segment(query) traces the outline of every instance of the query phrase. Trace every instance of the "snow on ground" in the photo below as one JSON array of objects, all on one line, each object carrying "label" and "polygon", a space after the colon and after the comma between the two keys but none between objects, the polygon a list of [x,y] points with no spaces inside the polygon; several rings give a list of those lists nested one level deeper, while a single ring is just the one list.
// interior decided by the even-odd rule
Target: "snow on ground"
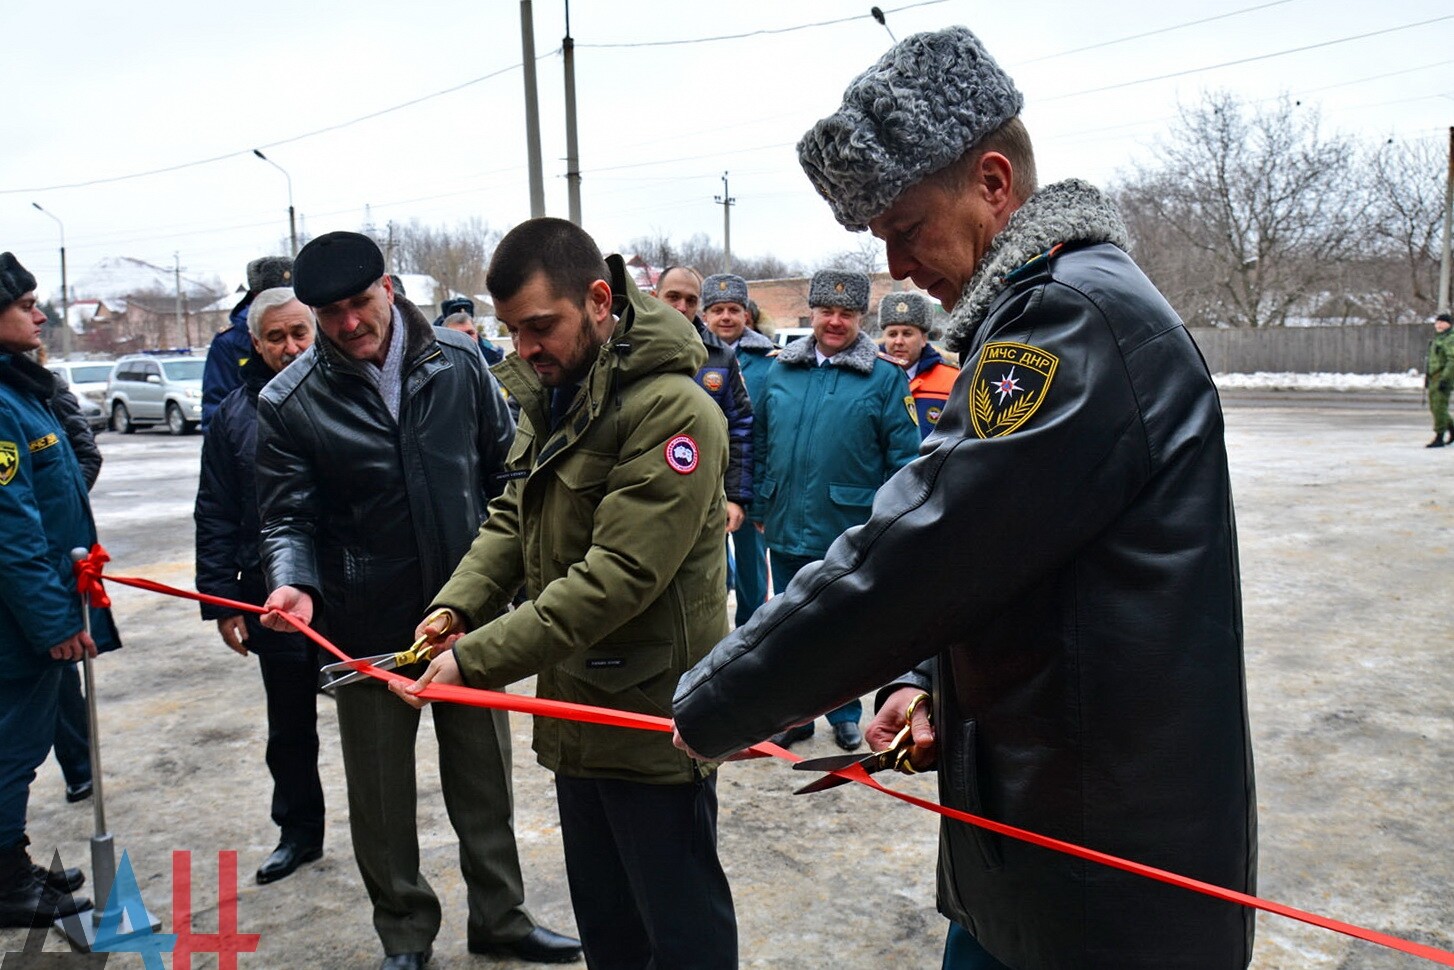
[{"label": "snow on ground", "polygon": [[1218,387],[1224,389],[1349,391],[1386,390],[1417,390],[1422,387],[1423,377],[1416,369],[1403,372],[1375,374],[1265,372],[1226,374],[1216,374],[1213,379]]}]

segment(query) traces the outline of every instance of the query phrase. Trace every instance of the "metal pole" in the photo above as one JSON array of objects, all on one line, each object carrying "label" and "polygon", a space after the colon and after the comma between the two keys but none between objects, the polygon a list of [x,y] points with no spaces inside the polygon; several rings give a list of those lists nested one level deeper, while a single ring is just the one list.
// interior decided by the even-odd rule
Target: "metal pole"
[{"label": "metal pole", "polygon": [[187,332],[183,306],[183,297],[181,285],[179,253],[174,252],[175,282],[175,311],[178,333],[190,347],[190,336]]},{"label": "metal pole", "polygon": [[[107,829],[104,801],[103,781],[93,658],[87,654],[83,656],[83,673],[88,715],[88,729],[93,791],[92,797],[93,805],[94,834],[90,841],[95,905],[92,919],[94,924],[99,924],[104,910],[110,903],[111,890],[116,870],[114,839]],[[89,596],[86,592],[80,592],[84,631],[89,639],[92,631]],[[71,559],[78,563],[89,555],[84,547],[71,550]]]},{"label": "metal pole", "polygon": [[1454,126],[1451,126],[1443,226],[1443,242],[1437,305],[1438,312],[1448,312],[1450,308],[1451,260],[1451,248],[1454,248],[1454,241],[1451,241],[1451,228],[1454,228]]},{"label": "metal pole", "polygon": [[728,172],[724,171],[722,178],[724,190],[722,195],[713,197],[715,202],[722,205],[724,210],[724,265],[723,272],[731,273],[730,208],[736,201],[729,193]]},{"label": "metal pole", "polygon": [[63,223],[58,217],[41,207],[38,203],[32,202],[33,207],[47,216],[57,223],[60,233],[61,311],[62,324],[61,329],[61,353],[63,358],[68,358],[72,352],[72,336],[68,316],[68,295],[66,249]]},{"label": "metal pole", "polygon": [[262,153],[260,149],[253,149],[253,155],[266,162],[283,173],[287,182],[288,200],[288,208],[290,239],[292,256],[296,258],[298,251],[298,246],[292,186],[290,174],[282,167]]},{"label": "metal pole", "polygon": [[537,93],[535,54],[533,35],[533,20],[531,0],[521,0],[520,10],[524,76],[527,144],[531,217],[536,218],[545,216],[545,209],[539,116]]},{"label": "metal pole", "polygon": [[564,66],[567,157],[567,177],[569,220],[577,225],[581,224],[580,180],[577,133],[574,58],[574,41],[570,34],[569,17],[569,0],[565,1],[566,31],[562,43]]}]

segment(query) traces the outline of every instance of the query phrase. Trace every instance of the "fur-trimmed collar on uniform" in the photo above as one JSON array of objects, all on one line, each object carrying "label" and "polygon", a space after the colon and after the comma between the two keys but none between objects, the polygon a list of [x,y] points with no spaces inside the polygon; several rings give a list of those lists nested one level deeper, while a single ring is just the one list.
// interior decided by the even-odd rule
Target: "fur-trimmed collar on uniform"
[{"label": "fur-trimmed collar on uniform", "polygon": [[[860,331],[854,344],[828,359],[829,365],[845,367],[866,375],[872,373],[879,352],[876,344]],[[778,355],[777,360],[784,364],[804,366],[816,366],[816,336],[809,335],[790,342]]]},{"label": "fur-trimmed collar on uniform", "polygon": [[972,346],[974,335],[992,303],[1006,286],[1008,274],[1057,244],[1108,242],[1124,250],[1128,248],[1128,235],[1121,215],[1109,198],[1089,183],[1076,179],[1070,179],[1044,187],[1029,198],[1011,217],[1005,228],[994,239],[952,313],[944,342],[961,356]]},{"label": "fur-trimmed collar on uniform", "polygon": [[759,332],[749,327],[744,329],[736,345],[736,349],[757,353],[767,353],[776,348],[776,344],[766,336]]}]

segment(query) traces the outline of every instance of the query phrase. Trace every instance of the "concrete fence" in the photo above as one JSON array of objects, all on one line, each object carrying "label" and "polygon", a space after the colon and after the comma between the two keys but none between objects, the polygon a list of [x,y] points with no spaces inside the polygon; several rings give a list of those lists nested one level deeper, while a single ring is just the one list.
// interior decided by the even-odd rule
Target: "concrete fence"
[{"label": "concrete fence", "polygon": [[1428,342],[1434,334],[1431,326],[1426,325],[1381,325],[1296,328],[1277,327],[1257,330],[1189,328],[1212,373],[1292,372],[1299,373],[1323,372],[1372,374],[1407,371],[1410,367],[1423,371]]}]

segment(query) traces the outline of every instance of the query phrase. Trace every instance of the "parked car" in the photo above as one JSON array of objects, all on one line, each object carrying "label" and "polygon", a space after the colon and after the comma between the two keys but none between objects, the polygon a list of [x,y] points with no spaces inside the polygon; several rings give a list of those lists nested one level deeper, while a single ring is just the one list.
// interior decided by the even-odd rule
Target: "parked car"
[{"label": "parked car", "polygon": [[774,336],[774,342],[780,347],[784,347],[792,341],[805,336],[812,335],[813,331],[811,327],[789,327],[776,329]]},{"label": "parked car", "polygon": [[99,406],[105,402],[107,385],[115,363],[108,361],[60,361],[50,360],[45,365],[50,371],[63,379],[78,399],[90,399]]},{"label": "parked car", "polygon": [[124,434],[132,433],[135,429],[164,423],[172,435],[183,435],[195,430],[201,419],[203,359],[187,356],[129,355],[118,360],[111,375],[106,394],[106,408],[112,430]]}]

